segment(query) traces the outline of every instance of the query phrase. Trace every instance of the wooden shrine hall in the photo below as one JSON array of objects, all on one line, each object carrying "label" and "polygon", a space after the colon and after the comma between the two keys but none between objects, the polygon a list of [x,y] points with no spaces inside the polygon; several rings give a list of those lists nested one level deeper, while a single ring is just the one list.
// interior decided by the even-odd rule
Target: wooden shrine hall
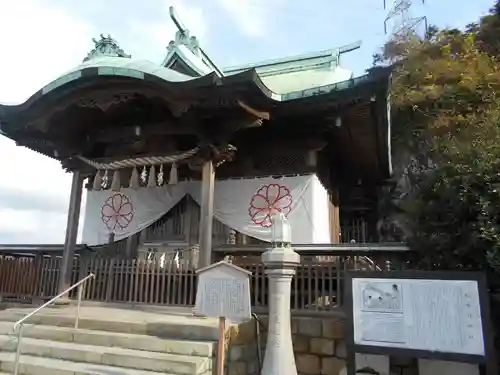
[{"label": "wooden shrine hall", "polygon": [[[59,281],[60,292],[71,284],[71,269],[76,244],[84,180],[88,191],[83,243],[95,249],[114,243],[126,243],[132,255],[144,241],[140,234],[163,225],[171,228],[171,237],[158,235],[153,240],[199,247],[199,267],[212,263],[212,246],[227,243],[266,243],[270,232],[269,214],[275,209],[295,216],[296,224],[291,223],[300,243],[338,243],[342,241],[340,222],[343,206],[347,215],[369,202],[369,208],[360,209],[375,215],[378,189],[391,174],[390,128],[388,94],[390,69],[375,69],[355,79],[351,72],[340,67],[341,54],[357,49],[360,44],[314,53],[224,69],[217,66],[172,13],[172,17],[179,29],[162,64],[138,60],[125,53],[110,36],[101,36],[83,63],[43,87],[24,103],[12,106],[0,105],[0,133],[22,146],[59,161],[64,169],[73,175],[66,235]],[[197,216],[185,217],[190,206],[197,207]],[[311,224],[312,206],[321,215]],[[307,229],[314,226],[323,228],[319,234]],[[350,197],[354,191],[360,192],[357,198]],[[318,196],[326,197],[324,201],[316,202]]]}]

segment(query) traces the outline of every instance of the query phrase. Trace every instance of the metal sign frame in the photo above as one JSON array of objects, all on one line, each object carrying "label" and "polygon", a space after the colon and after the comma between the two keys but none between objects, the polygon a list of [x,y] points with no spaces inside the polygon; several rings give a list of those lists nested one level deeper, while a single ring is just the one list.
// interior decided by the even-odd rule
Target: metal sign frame
[{"label": "metal sign frame", "polygon": [[[347,348],[347,375],[355,375],[355,353],[370,354],[428,359],[481,364],[486,367],[486,375],[496,375],[496,368],[493,331],[491,321],[489,297],[485,273],[463,271],[459,272],[451,271],[384,271],[380,272],[372,271],[359,271],[357,272],[347,272],[345,280],[345,302],[347,330],[346,344]],[[482,325],[485,356],[472,355],[456,353],[450,353],[422,350],[354,344],[354,324],[353,295],[352,291],[353,279],[393,279],[420,280],[425,279],[451,281],[477,281]]]}]

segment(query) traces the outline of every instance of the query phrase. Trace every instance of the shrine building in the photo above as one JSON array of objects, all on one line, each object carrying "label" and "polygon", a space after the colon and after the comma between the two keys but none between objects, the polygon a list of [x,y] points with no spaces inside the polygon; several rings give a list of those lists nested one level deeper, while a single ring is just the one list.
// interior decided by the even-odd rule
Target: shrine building
[{"label": "shrine building", "polygon": [[[382,240],[377,230],[379,189],[391,175],[390,112],[388,92],[390,69],[374,69],[359,78],[340,65],[342,55],[360,47],[360,42],[329,50],[227,68],[218,67],[200,45],[199,40],[185,29],[172,12],[172,17],[179,29],[167,48],[168,53],[162,64],[133,59],[109,36],[101,35],[82,63],[40,89],[25,102],[14,106],[0,105],[0,132],[18,145],[59,161],[63,169],[73,175],[59,290],[64,290],[71,282],[71,265],[77,241],[78,227],[83,225],[82,243],[96,251],[114,249],[114,255],[121,257],[150,256],[152,248],[158,255],[197,249],[199,268],[211,264],[213,247],[226,244],[265,244],[271,241],[271,213],[278,211],[286,214],[292,229],[293,244],[338,244],[342,242],[378,242]],[[83,188],[88,189],[86,207],[80,207]],[[80,211],[85,212],[85,223],[79,223]]]}]

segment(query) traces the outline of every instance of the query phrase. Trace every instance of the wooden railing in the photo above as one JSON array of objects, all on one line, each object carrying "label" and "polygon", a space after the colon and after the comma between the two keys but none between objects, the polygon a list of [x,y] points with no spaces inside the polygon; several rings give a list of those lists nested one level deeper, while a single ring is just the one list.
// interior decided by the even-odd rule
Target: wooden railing
[{"label": "wooden railing", "polygon": [[82,260],[80,267],[80,273],[93,273],[96,277],[87,288],[82,299],[92,301],[138,303],[180,306],[192,306],[194,302],[197,281],[194,268],[184,262],[178,264],[174,261],[164,262],[159,260],[131,259],[96,259]]},{"label": "wooden railing", "polygon": [[[34,298],[41,299],[49,299],[57,295],[58,284],[61,262],[61,257],[29,257],[23,256],[19,257],[5,256],[0,256],[0,294],[3,299],[13,299],[19,301],[25,300],[29,302]],[[75,273],[74,277],[78,277]]]},{"label": "wooden railing", "polygon": [[367,243],[368,237],[368,222],[363,219],[359,218],[346,220],[348,219],[341,220],[340,225],[340,241],[343,243],[350,243],[354,241],[356,243]]},{"label": "wooden railing", "polygon": [[[370,244],[308,245],[292,245],[301,256],[301,261],[292,280],[291,310],[295,313],[312,314],[328,312],[342,307],[344,300],[344,279],[347,271],[380,271],[407,268],[407,262],[410,252],[407,246],[402,244]],[[237,265],[252,272],[251,286],[252,296],[252,306],[255,311],[267,310],[268,304],[268,282],[265,272],[265,267],[259,259],[264,249],[259,246],[223,246],[214,249],[218,259],[228,259]]]},{"label": "wooden railing", "polygon": [[[180,306],[194,306],[197,282],[194,265],[187,258],[179,262],[172,260],[160,260],[105,258],[95,257],[89,258],[75,259],[73,277],[73,282],[90,273],[95,274],[95,279],[90,281],[84,292],[83,299],[89,301]],[[301,262],[292,281],[291,310],[296,313],[311,314],[330,312],[342,306],[344,300],[343,291],[343,282],[346,271],[353,270],[367,270],[380,271],[386,269],[400,269],[405,267],[408,250],[404,245],[376,245],[370,246],[360,245],[340,245],[318,246],[296,245],[296,249],[301,255]],[[0,295],[7,297],[16,297],[21,299],[38,298],[47,299],[57,294],[60,262],[60,257],[49,257],[40,259],[0,257]],[[251,285],[251,302],[255,312],[264,312],[268,306],[268,283],[264,266],[260,261],[260,255],[265,249],[258,246],[230,247],[223,246],[214,249],[214,260],[225,258],[237,265],[252,272]]]}]

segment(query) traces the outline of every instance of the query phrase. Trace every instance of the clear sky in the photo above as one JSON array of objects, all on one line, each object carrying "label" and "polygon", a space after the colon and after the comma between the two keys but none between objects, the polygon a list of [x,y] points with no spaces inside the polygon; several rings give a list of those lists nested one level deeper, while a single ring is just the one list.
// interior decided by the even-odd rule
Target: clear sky
[{"label": "clear sky", "polygon": [[[160,62],[165,54],[165,47],[174,36],[175,28],[168,15],[168,7],[174,4],[180,17],[191,33],[199,38],[204,49],[219,66],[242,64],[338,47],[359,40],[363,42],[361,49],[343,56],[342,66],[360,76],[371,64],[371,57],[388,37],[384,33],[384,20],[386,16],[382,0],[169,0],[0,0],[0,103],[20,103],[47,83],[79,63],[93,47],[92,39],[102,33],[112,35],[126,52],[137,58]],[[9,140],[0,137],[0,243],[63,243],[70,183],[70,176],[64,173],[57,163],[28,150],[17,147]],[[414,0],[413,16],[427,16],[429,23],[442,27],[461,27],[485,14],[492,5],[494,0],[455,1],[451,0],[426,0],[425,5]]]}]

